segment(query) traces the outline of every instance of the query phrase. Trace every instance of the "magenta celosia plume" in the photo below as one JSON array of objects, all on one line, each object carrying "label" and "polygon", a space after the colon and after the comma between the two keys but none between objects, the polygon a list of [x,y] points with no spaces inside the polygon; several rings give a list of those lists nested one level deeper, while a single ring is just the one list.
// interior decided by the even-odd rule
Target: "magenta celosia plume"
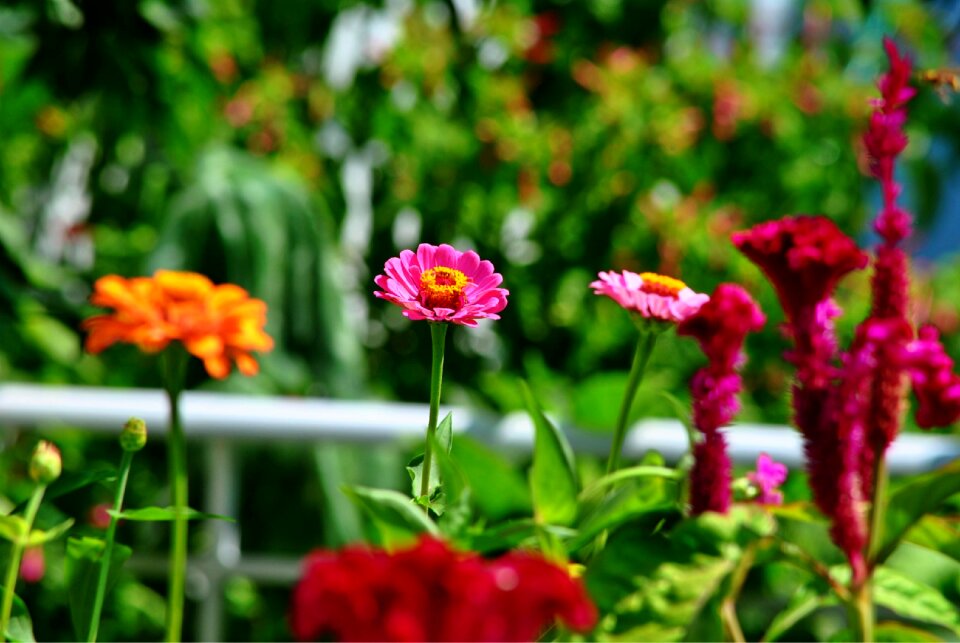
[{"label": "magenta celosia plume", "polygon": [[653,273],[636,273],[625,270],[621,272],[602,272],[598,274],[599,279],[590,284],[595,294],[610,297],[625,309],[639,314],[642,318],[671,322],[681,322],[695,314],[705,302],[710,299],[707,295],[695,292],[680,280]]},{"label": "magenta celosia plume", "polygon": [[754,486],[758,494],[756,501],[761,504],[774,505],[779,505],[783,503],[783,493],[778,489],[787,479],[788,469],[786,465],[775,461],[766,453],[761,453],[758,457],[755,470],[747,473],[747,478]]},{"label": "magenta celosia plume", "polygon": [[404,308],[403,315],[412,320],[426,320],[436,322],[448,322],[468,326],[476,326],[478,319],[499,319],[498,313],[504,309],[507,303],[508,290],[499,287],[503,276],[495,272],[491,262],[482,259],[473,251],[460,252],[445,243],[438,246],[420,244],[416,252],[405,250],[385,263],[384,274],[376,276],[375,283],[383,290],[373,292],[376,296]]},{"label": "magenta celosia plume", "polygon": [[413,547],[392,552],[355,546],[338,551],[318,550],[306,557],[302,578],[294,589],[289,620],[295,638],[302,640],[379,641],[534,641],[558,619],[575,631],[586,632],[594,627],[598,615],[581,582],[553,563],[532,552],[512,552],[489,561],[474,553],[456,551],[441,541],[425,536]]},{"label": "magenta celosia plume", "polygon": [[691,392],[693,399],[693,423],[704,436],[694,449],[695,462],[691,475],[690,503],[694,515],[709,511],[725,512],[729,507],[731,496],[730,489],[731,471],[725,438],[719,430],[732,421],[739,409],[739,395],[742,385],[738,369],[744,360],[743,345],[747,334],[761,329],[766,321],[757,304],[743,288],[732,284],[720,284],[707,302],[702,305],[697,313],[679,325],[678,334],[696,338],[709,363],[696,372],[691,381]]},{"label": "magenta celosia plume", "polygon": [[891,66],[878,83],[882,97],[871,102],[875,107],[864,139],[872,173],[881,183],[884,204],[874,226],[881,238],[873,264],[871,314],[859,327],[850,350],[839,352],[832,320],[841,312],[831,298],[838,281],[850,271],[865,267],[868,257],[830,221],[822,217],[790,217],[760,225],[734,236],[736,246],[760,267],[774,285],[787,318],[786,329],[795,346],[786,356],[798,369],[793,392],[794,420],[804,438],[808,473],[816,504],[831,520],[831,537],[849,558],[855,584],[867,579],[872,562],[865,557],[868,538],[866,506],[874,497],[875,470],[901,426],[905,373],[911,376],[919,401],[916,417],[922,426],[950,423],[960,417],[960,381],[933,330],[924,329],[915,341],[907,315],[909,283],[908,259],[900,244],[911,232],[910,216],[895,203],[902,189],[894,180],[895,159],[905,148],[906,103],[916,94],[909,84],[912,66],[888,38],[884,44]]}]

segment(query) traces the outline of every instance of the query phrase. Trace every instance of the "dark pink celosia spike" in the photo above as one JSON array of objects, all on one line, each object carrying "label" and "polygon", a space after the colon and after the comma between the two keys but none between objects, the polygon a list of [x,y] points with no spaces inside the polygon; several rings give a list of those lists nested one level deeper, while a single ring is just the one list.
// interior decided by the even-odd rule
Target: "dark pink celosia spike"
[{"label": "dark pink celosia spike", "polygon": [[742,347],[747,334],[761,329],[765,323],[766,319],[759,307],[749,294],[740,286],[727,283],[719,285],[709,299],[695,315],[681,324],[678,329],[678,334],[695,338],[712,366],[719,371],[733,371],[742,359]]},{"label": "dark pink celosia spike", "polygon": [[720,431],[705,434],[703,441],[698,442],[694,449],[694,465],[690,474],[690,503],[692,515],[699,515],[708,511],[726,513],[731,503],[731,463],[728,455],[725,437]]},{"label": "dark pink celosia spike", "polygon": [[879,78],[880,99],[873,101],[874,110],[863,138],[871,163],[871,171],[881,184],[883,203],[874,225],[882,240],[876,251],[871,282],[872,300],[871,312],[857,333],[876,333],[885,324],[894,331],[879,347],[876,356],[876,366],[870,374],[871,390],[869,405],[865,411],[866,447],[861,455],[861,475],[865,498],[873,498],[873,470],[897,435],[902,422],[902,410],[906,392],[903,366],[899,357],[912,335],[907,317],[909,284],[909,260],[900,245],[912,232],[911,216],[896,204],[902,188],[894,179],[895,162],[908,143],[904,128],[907,118],[906,103],[917,93],[909,84],[912,65],[908,58],[900,54],[893,41],[887,38],[883,44],[889,60],[889,70]]},{"label": "dark pink celosia spike", "polygon": [[765,322],[765,317],[756,303],[744,289],[734,284],[721,284],[696,314],[679,325],[678,334],[696,338],[709,363],[697,371],[691,381],[691,391],[693,399],[693,423],[705,438],[694,449],[695,462],[691,474],[691,511],[695,515],[708,511],[726,512],[730,503],[730,462],[726,450],[726,443],[720,429],[730,423],[739,409],[739,395],[742,385],[738,369],[744,360],[743,345],[747,334],[761,329]]}]

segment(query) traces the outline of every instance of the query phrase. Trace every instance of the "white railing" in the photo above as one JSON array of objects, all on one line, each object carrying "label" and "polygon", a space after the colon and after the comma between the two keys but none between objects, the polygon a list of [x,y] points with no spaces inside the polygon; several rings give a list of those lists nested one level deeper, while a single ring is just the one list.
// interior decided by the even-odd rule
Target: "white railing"
[{"label": "white railing", "polygon": [[[262,397],[206,392],[185,392],[182,401],[183,419],[189,441],[207,443],[208,474],[203,511],[224,515],[237,515],[239,476],[234,447],[237,442],[273,442],[282,441],[395,444],[421,439],[429,409],[424,404],[275,397]],[[0,384],[0,428],[40,428],[65,425],[115,435],[131,415],[145,419],[152,438],[166,432],[168,409],[163,391],[157,390]],[[200,601],[197,640],[220,641],[223,629],[223,583],[232,575],[244,575],[262,583],[291,584],[299,575],[298,558],[242,554],[238,525],[217,520],[212,525],[212,548],[206,555],[190,558],[187,583],[192,597]],[[533,441],[533,427],[525,413],[514,413],[501,418],[468,408],[445,408],[454,412],[454,432],[467,434],[497,449],[517,453],[530,452]],[[787,426],[743,424],[728,429],[731,459],[740,464],[752,463],[762,451],[794,468],[802,465],[803,453],[799,435]],[[928,470],[960,457],[960,440],[950,436],[902,434],[887,453],[890,473],[905,474]],[[678,420],[643,419],[633,426],[624,444],[624,459],[636,458],[651,449],[661,452],[668,461],[677,461],[687,450],[687,436]],[[609,436],[564,427],[575,451],[604,456],[609,448]],[[165,557],[142,557],[131,560],[131,567],[142,574],[166,574]]]}]

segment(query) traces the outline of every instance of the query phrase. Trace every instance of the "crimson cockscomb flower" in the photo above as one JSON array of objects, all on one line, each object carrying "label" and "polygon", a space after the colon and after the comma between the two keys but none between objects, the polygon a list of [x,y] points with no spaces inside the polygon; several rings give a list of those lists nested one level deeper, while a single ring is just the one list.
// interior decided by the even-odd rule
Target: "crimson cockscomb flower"
[{"label": "crimson cockscomb flower", "polygon": [[385,263],[384,273],[373,280],[383,290],[373,292],[376,297],[389,301],[403,308],[403,315],[412,320],[426,320],[436,322],[447,322],[474,327],[479,319],[500,319],[498,314],[507,304],[508,290],[499,287],[503,276],[495,272],[491,262],[480,259],[475,251],[461,252],[446,244],[438,245],[420,244],[416,252],[405,250]]},{"label": "crimson cockscomb flower", "polygon": [[694,402],[693,423],[704,437],[694,448],[695,463],[691,475],[691,510],[694,515],[709,511],[726,512],[731,501],[730,483],[731,479],[730,462],[726,450],[726,441],[720,429],[730,423],[739,409],[738,396],[742,386],[738,369],[744,360],[743,345],[747,334],[761,329],[766,320],[756,303],[743,288],[732,284],[720,284],[696,314],[679,325],[678,334],[695,337],[708,360],[708,364],[696,372],[691,382],[691,391]]},{"label": "crimson cockscomb flower", "polygon": [[570,577],[566,571],[534,553],[511,552],[489,561],[473,553],[456,551],[440,540],[424,536],[415,546],[391,552],[354,546],[338,551],[319,550],[307,556],[302,577],[293,591],[289,620],[294,636],[301,641],[328,638],[344,641],[534,641],[557,620],[579,633],[591,630],[598,616],[580,581]]}]

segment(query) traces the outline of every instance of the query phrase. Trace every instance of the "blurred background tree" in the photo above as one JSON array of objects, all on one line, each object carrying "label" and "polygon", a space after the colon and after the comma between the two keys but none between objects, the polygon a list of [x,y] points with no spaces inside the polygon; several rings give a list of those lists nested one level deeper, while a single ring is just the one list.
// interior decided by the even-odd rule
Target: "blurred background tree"
[{"label": "blurred background tree", "polygon": [[[79,330],[92,280],[104,274],[138,275],[159,267],[191,269],[241,284],[270,304],[270,331],[279,342],[255,380],[230,379],[220,388],[273,393],[424,400],[429,367],[427,334],[369,295],[384,260],[422,241],[474,248],[501,270],[512,296],[502,321],[471,331],[456,330],[447,362],[446,399],[505,411],[520,407],[515,378],[524,375],[561,415],[586,428],[609,431],[629,366],[635,330],[617,307],[590,294],[588,284],[599,269],[653,270],[681,277],[697,290],[709,292],[721,280],[738,280],[758,297],[768,314],[777,310],[771,289],[727,241],[731,231],[787,213],[824,212],[865,243],[879,196],[868,178],[859,139],[882,60],[881,37],[892,33],[923,69],[957,65],[959,12],[956,3],[913,0],[660,0],[383,2],[211,0],[7,0],[0,16],[0,380],[155,386],[158,374],[137,352],[118,349],[98,358],[83,354]],[[926,305],[915,313],[940,325],[960,352],[957,243],[960,239],[960,102],[926,90],[914,105],[904,175],[921,230],[915,249],[923,270]],[[767,332],[751,340],[745,419],[785,422],[789,382],[780,354],[785,346],[772,316]],[[698,354],[690,343],[672,340],[654,356],[656,380],[641,393],[638,414],[670,415],[658,387],[682,393]],[[865,313],[866,274],[845,284],[843,334]]]}]

